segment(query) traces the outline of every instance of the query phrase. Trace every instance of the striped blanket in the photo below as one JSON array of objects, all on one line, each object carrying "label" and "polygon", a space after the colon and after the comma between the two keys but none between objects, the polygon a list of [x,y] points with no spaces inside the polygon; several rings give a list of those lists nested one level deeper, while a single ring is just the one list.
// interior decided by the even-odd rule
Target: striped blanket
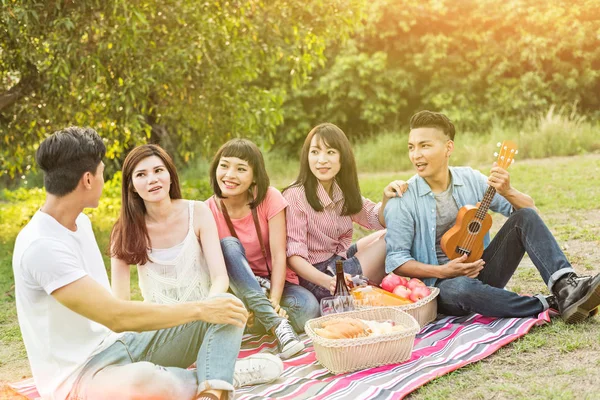
[{"label": "striped blanket", "polygon": [[[417,335],[411,359],[401,364],[394,364],[341,375],[332,375],[317,362],[310,340],[306,335],[301,336],[308,348],[300,355],[286,361],[283,375],[276,383],[242,388],[237,391],[236,400],[275,399],[289,400],[310,399],[325,399],[329,400],[344,399],[372,399],[383,400],[400,399],[428,382],[468,364],[481,360],[505,345],[524,335],[535,325],[541,325],[551,320],[547,311],[534,318],[492,318],[475,315],[464,317],[443,317],[424,327]],[[276,344],[273,338],[266,336],[259,337],[247,335],[244,339],[240,354],[241,358],[260,352],[275,352]],[[29,398],[34,399],[38,396],[33,380],[31,379],[11,385],[13,389]]]}]

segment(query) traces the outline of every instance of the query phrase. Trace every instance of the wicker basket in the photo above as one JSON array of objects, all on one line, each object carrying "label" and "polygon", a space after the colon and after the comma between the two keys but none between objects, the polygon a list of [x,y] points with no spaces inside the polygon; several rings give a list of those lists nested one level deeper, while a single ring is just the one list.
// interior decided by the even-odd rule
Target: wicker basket
[{"label": "wicker basket", "polygon": [[425,325],[435,320],[437,316],[437,297],[439,294],[439,288],[435,287],[428,287],[431,291],[430,295],[414,303],[396,307],[406,312],[415,318],[419,324],[421,328]]},{"label": "wicker basket", "polygon": [[[414,303],[392,306],[406,312],[415,318],[419,324],[421,328],[425,325],[436,319],[437,315],[437,297],[439,294],[439,288],[435,287],[429,287],[431,292],[430,295]],[[378,306],[358,305],[357,309],[365,309],[378,308]]]},{"label": "wicker basket", "polygon": [[[415,336],[419,329],[417,321],[410,315],[394,307],[378,307],[328,315],[307,321],[305,328],[306,333],[312,340],[317,360],[332,373],[338,374],[395,363],[400,363],[410,358],[414,342]],[[388,320],[394,321],[396,325],[400,325],[405,328],[392,333],[352,339],[326,339],[315,333],[314,328],[320,328],[323,321],[342,317],[350,317],[371,320],[383,321]]]}]

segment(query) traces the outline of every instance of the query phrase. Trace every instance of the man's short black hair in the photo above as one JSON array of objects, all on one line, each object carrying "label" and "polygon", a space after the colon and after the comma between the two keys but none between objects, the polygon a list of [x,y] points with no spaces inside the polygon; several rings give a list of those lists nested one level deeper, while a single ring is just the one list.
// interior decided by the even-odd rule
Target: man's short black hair
[{"label": "man's short black hair", "polygon": [[44,185],[48,193],[58,196],[63,196],[72,192],[85,172],[96,173],[97,168],[105,154],[106,148],[100,136],[92,128],[69,127],[52,134],[41,143],[36,153],[36,162],[44,172]]},{"label": "man's short black hair", "polygon": [[424,110],[418,112],[411,117],[410,124],[410,129],[425,128],[437,128],[443,131],[445,135],[454,141],[455,131],[455,127],[447,116],[441,113]]}]

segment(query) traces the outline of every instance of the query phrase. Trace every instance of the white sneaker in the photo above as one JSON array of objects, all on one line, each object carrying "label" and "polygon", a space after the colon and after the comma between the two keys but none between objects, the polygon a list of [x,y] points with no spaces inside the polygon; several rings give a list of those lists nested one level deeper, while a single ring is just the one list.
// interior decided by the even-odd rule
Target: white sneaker
[{"label": "white sneaker", "polygon": [[283,359],[287,359],[303,350],[305,347],[303,342],[301,341],[291,325],[286,319],[283,319],[275,329],[275,335],[277,339],[278,343],[278,349],[280,353],[280,357]]},{"label": "white sneaker", "polygon": [[280,358],[271,354],[263,353],[258,353],[236,361],[234,372],[233,384],[234,388],[239,388],[243,386],[269,383],[280,377],[284,369],[283,363]]}]

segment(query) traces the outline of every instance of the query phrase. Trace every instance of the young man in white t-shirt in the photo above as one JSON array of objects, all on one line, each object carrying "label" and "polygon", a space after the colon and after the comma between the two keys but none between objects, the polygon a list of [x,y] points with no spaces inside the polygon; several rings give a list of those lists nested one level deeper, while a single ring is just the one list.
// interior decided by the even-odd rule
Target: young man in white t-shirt
[{"label": "young man in white t-shirt", "polygon": [[[88,217],[82,213],[83,208],[97,208],[104,182],[103,178],[105,146],[95,130],[73,127],[55,133],[42,142],[36,154],[36,161],[44,172],[44,183],[47,194],[45,203],[18,235],[13,256],[17,309],[20,326],[38,391],[44,398],[61,399],[117,399],[142,398],[165,399],[216,399],[233,397],[234,386],[267,382],[278,378],[282,371],[282,363],[277,357],[263,354],[236,361],[246,320],[248,314],[240,300],[226,293],[202,301],[175,305],[162,305],[119,300],[112,295],[105,267]],[[224,266],[218,267],[217,274],[227,274]],[[194,362],[198,365],[196,370],[185,369]]]}]

